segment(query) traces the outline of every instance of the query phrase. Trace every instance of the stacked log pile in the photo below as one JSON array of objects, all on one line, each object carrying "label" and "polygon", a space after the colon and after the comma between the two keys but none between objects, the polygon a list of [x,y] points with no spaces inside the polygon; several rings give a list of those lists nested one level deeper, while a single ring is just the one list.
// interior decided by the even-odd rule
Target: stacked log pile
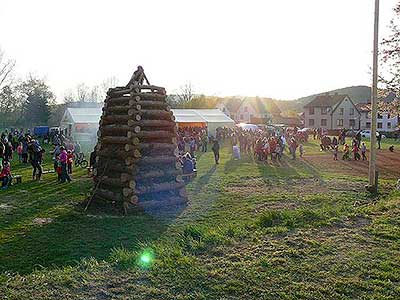
[{"label": "stacked log pile", "polygon": [[98,143],[96,149],[96,165],[93,171],[95,186],[93,193],[93,199],[102,199],[122,206],[126,210],[131,206],[145,208],[161,208],[172,205],[180,205],[186,202],[185,184],[182,178],[182,168],[177,159],[178,153],[176,135],[177,130],[174,117],[166,101],[166,93],[164,88],[150,85],[139,85],[128,88],[116,88],[108,90],[98,133]]}]

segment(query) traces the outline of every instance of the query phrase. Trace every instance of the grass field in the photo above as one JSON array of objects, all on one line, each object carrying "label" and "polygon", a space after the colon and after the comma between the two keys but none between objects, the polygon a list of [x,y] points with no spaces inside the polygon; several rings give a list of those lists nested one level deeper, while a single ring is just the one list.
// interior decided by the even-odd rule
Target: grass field
[{"label": "grass field", "polygon": [[[354,162],[343,162],[333,171],[324,164],[315,164],[316,158],[324,159],[331,164],[330,154],[319,151],[317,143],[311,140],[305,147],[305,158],[292,161],[287,156],[281,164],[261,164],[246,156],[240,161],[231,160],[230,148],[224,147],[221,154],[221,165],[215,166],[210,152],[200,156],[198,160],[198,177],[188,186],[189,204],[180,214],[163,213],[156,215],[141,214],[125,216],[91,207],[88,212],[83,211],[85,199],[92,184],[84,170],[77,170],[72,183],[61,185],[55,183],[55,174],[47,174],[41,183],[30,182],[30,168],[18,166],[14,168],[13,173],[23,175],[25,182],[0,193],[0,299],[400,299],[400,192],[395,190],[397,174],[387,168],[381,181],[379,195],[372,197],[364,191],[366,176],[353,171]],[[366,168],[368,163],[358,162],[357,168]],[[391,141],[385,141],[382,147],[386,150]]]}]

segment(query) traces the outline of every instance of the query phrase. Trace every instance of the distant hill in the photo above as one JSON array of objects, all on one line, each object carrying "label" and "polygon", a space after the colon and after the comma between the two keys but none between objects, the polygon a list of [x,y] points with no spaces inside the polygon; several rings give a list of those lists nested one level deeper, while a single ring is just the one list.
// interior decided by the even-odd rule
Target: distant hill
[{"label": "distant hill", "polygon": [[366,86],[352,86],[349,87],[338,89],[317,94],[312,95],[300,98],[296,100],[287,101],[281,100],[276,100],[275,102],[278,106],[283,112],[287,111],[291,111],[302,112],[303,110],[303,106],[307,104],[313,100],[316,96],[324,94],[329,92],[331,94],[337,93],[340,94],[347,94],[352,100],[355,104],[360,103],[366,103],[370,100],[371,96],[371,91],[370,87]]}]

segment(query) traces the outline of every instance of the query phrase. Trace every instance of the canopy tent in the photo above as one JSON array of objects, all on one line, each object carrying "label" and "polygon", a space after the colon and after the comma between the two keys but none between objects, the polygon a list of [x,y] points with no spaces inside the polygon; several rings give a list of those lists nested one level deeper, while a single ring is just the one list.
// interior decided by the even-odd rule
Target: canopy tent
[{"label": "canopy tent", "polygon": [[[71,136],[75,139],[80,140],[91,140],[95,138],[95,133],[97,132],[102,111],[102,107],[96,107],[94,108],[67,108],[62,119],[60,126],[65,131],[67,135]],[[235,125],[234,121],[218,109],[172,109],[178,127],[207,127],[209,136],[210,134],[215,136],[217,127],[232,127]]]},{"label": "canopy tent", "polygon": [[221,111],[218,109],[172,109],[178,127],[207,127],[209,136],[210,134],[215,136],[217,127],[233,127],[235,123],[232,119],[227,116]]},{"label": "canopy tent", "polygon": [[94,143],[96,139],[96,135],[102,111],[101,107],[84,108],[67,108],[62,119],[60,124],[60,128],[64,131],[66,136],[71,136],[75,140],[82,142],[87,142]]}]

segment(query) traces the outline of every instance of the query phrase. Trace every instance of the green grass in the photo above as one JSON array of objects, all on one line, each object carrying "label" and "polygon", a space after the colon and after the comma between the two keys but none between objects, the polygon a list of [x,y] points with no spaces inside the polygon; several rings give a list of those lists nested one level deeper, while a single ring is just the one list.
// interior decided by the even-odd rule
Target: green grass
[{"label": "green grass", "polygon": [[[92,183],[83,170],[78,170],[71,184],[57,185],[54,174],[46,175],[42,183],[30,182],[30,169],[22,166],[14,167],[14,173],[23,174],[24,183],[0,194],[0,295],[7,299],[400,299],[400,193],[393,190],[394,180],[382,180],[380,194],[373,198],[363,190],[365,178],[342,174],[329,174],[301,160],[292,161],[287,156],[281,164],[257,164],[252,157],[245,156],[239,161],[231,160],[230,148],[224,147],[221,154],[221,164],[215,167],[211,153],[202,154],[198,160],[198,176],[187,188],[190,200],[187,208],[179,214],[147,215],[143,213],[126,216],[94,207],[84,212],[83,205]],[[311,141],[305,145],[307,155],[330,155],[320,153],[316,142]],[[51,223],[38,225],[33,222],[35,218],[51,218]]]}]

